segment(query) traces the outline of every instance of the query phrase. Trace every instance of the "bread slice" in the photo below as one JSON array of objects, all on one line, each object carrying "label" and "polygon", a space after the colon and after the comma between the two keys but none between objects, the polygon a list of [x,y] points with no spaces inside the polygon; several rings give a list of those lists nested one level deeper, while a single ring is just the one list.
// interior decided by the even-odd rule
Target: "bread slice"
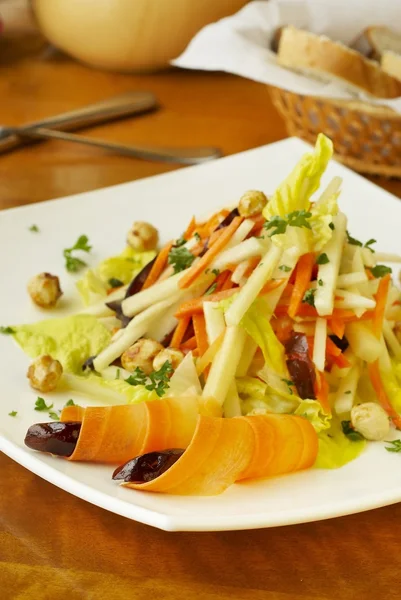
[{"label": "bread slice", "polygon": [[381,61],[381,65],[383,70],[391,76],[401,80],[401,54],[397,54],[393,52],[389,51],[385,51],[382,56]]},{"label": "bread slice", "polygon": [[370,26],[364,30],[362,34],[352,43],[351,47],[368,57],[373,59],[380,60],[385,51],[391,51],[395,53],[401,54],[401,34],[394,31],[388,27],[384,26]]},{"label": "bread slice", "polygon": [[384,72],[377,63],[366,58],[359,53],[338,42],[334,42],[325,36],[319,36],[290,26],[285,28],[281,34],[278,53],[278,63],[283,66],[323,81],[330,82],[336,81],[352,93],[364,92],[369,95],[381,98],[393,98],[401,96],[401,82]]}]

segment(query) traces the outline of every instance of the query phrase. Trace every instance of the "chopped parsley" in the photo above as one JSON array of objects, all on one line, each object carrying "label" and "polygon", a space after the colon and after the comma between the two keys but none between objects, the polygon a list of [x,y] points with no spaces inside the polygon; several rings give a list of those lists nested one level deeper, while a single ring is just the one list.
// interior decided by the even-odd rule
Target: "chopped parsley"
[{"label": "chopped parsley", "polygon": [[0,326],[0,334],[9,335],[10,335],[15,333],[15,329],[9,326]]},{"label": "chopped parsley", "polygon": [[205,295],[209,295],[215,292],[215,291],[217,287],[217,282],[213,283],[205,293]]},{"label": "chopped parsley", "polygon": [[316,264],[321,265],[322,265],[326,264],[330,262],[328,257],[326,253],[323,253],[319,255],[316,260]]},{"label": "chopped parsley", "polygon": [[175,246],[178,247],[179,247],[185,244],[186,243],[186,239],[184,237],[180,237],[177,241],[176,239]]},{"label": "chopped parsley", "polygon": [[168,258],[168,264],[173,265],[174,273],[178,273],[182,271],[191,266],[195,258],[195,257],[187,248],[183,247],[173,247],[170,251]]},{"label": "chopped parsley", "polygon": [[348,391],[343,392],[348,395],[352,393],[351,390],[346,390]]},{"label": "chopped parsley", "polygon": [[53,409],[53,404],[47,405],[46,404],[45,400],[41,397],[37,397],[37,399],[35,403],[35,410],[37,411],[41,411],[50,410],[52,407]]},{"label": "chopped parsley", "polygon": [[335,226],[333,222],[331,222],[330,224],[329,222],[329,227],[331,230],[335,230]]},{"label": "chopped parsley", "polygon": [[12,412],[8,413],[8,416],[12,417],[16,417],[18,413],[17,411],[10,411]]},{"label": "chopped parsley", "polygon": [[201,239],[201,237],[198,232],[195,232],[194,235],[194,237],[198,243]]},{"label": "chopped parsley", "polygon": [[85,252],[89,253],[92,247],[88,242],[88,237],[85,235],[81,235],[77,240],[74,245],[70,248],[64,249],[63,254],[65,261],[65,265],[66,269],[70,272],[76,272],[81,268],[88,265],[84,261],[72,255],[72,253],[79,250]]},{"label": "chopped parsley", "polygon": [[73,399],[69,399],[65,405],[63,406],[65,407],[72,406],[76,406],[75,401],[74,403]]},{"label": "chopped parsley", "polygon": [[275,216],[264,224],[264,227],[268,230],[272,229],[272,231],[269,235],[269,237],[279,234],[284,234],[286,231],[288,226],[311,229],[311,226],[308,220],[312,215],[310,212],[303,210],[298,210],[290,213],[284,218],[279,216]]},{"label": "chopped parsley", "polygon": [[315,301],[314,297],[316,292],[316,289],[310,288],[305,293],[302,300],[303,303],[306,303],[314,307],[315,305]]},{"label": "chopped parsley", "polygon": [[347,420],[349,421],[341,421],[342,430],[344,434],[349,440],[354,441],[360,441],[365,439],[363,436],[352,427],[351,421]]},{"label": "chopped parsley", "polygon": [[386,443],[392,445],[390,446],[386,446],[385,448],[388,452],[392,452],[396,453],[401,452],[401,440],[399,439],[392,441],[386,441]]},{"label": "chopped parsley", "polygon": [[293,392],[292,387],[294,387],[294,383],[290,380],[283,378],[282,377],[282,381],[288,386],[289,394],[292,395],[293,395]]},{"label": "chopped parsley", "polygon": [[289,272],[291,271],[291,267],[288,266],[284,264],[279,266],[279,270],[283,271],[284,272]]},{"label": "chopped parsley", "polygon": [[38,226],[35,224],[34,224],[29,227],[29,231],[34,232],[38,232],[40,231]]},{"label": "chopped parsley", "polygon": [[381,278],[387,274],[391,274],[392,273],[392,269],[391,268],[384,265],[377,265],[374,267],[370,268],[370,270],[373,276],[377,278]]},{"label": "chopped parsley", "polygon": [[50,411],[49,413],[49,417],[55,421],[59,421],[60,420],[60,416],[56,412]]},{"label": "chopped parsley", "polygon": [[211,273],[215,275],[216,277],[220,274],[220,270],[216,268],[214,269],[212,269]]},{"label": "chopped parsley", "polygon": [[360,241],[354,238],[350,235],[348,231],[346,233],[347,236],[347,240],[350,245],[356,245],[354,246],[364,247],[368,249],[373,253],[375,252],[373,248],[371,248],[371,245],[377,243],[377,241],[373,238],[369,240],[364,244]]},{"label": "chopped parsley", "polygon": [[166,361],[159,370],[151,372],[148,376],[139,366],[134,370],[131,376],[124,380],[132,386],[142,385],[149,391],[155,391],[158,396],[162,398],[169,386],[169,377],[173,372],[171,361]]},{"label": "chopped parsley", "polygon": [[119,368],[117,368],[115,379],[118,380],[120,379],[120,376],[121,372]]},{"label": "chopped parsley", "polygon": [[318,282],[318,286],[323,286],[324,284],[323,280],[321,279],[319,279]]},{"label": "chopped parsley", "polygon": [[109,286],[112,288],[117,288],[123,286],[124,284],[122,281],[116,278],[110,278],[108,281]]}]

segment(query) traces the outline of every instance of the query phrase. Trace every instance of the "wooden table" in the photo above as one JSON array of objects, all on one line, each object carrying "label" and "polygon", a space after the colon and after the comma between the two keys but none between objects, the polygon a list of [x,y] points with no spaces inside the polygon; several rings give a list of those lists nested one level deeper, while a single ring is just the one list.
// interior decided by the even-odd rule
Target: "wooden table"
[{"label": "wooden table", "polygon": [[[151,598],[155,600],[195,599],[266,600],[372,600],[400,598],[401,564],[401,539],[397,525],[401,515],[401,504],[357,515],[322,522],[268,530],[218,533],[167,533],[129,521],[79,500],[42,480],[2,455],[0,459],[0,599],[105,599]],[[90,135],[117,140],[142,143],[213,144],[220,146],[227,155],[286,137],[284,125],[271,104],[266,87],[228,75],[172,71],[155,75],[133,76],[97,72],[61,57],[46,58],[37,39],[29,39],[29,44],[8,45],[0,67],[1,122],[19,123],[67,110],[126,90],[151,89],[159,98],[163,108],[157,113],[96,128]],[[118,183],[169,170],[174,167],[114,156],[97,150],[63,143],[48,142],[0,157],[0,208],[7,208]],[[401,195],[401,182],[376,180],[379,184]]]}]

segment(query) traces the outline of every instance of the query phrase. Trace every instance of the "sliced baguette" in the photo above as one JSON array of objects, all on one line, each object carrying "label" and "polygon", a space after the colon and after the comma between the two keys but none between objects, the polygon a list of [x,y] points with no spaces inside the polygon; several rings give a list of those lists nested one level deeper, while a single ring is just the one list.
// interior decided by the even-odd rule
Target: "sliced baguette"
[{"label": "sliced baguette", "polygon": [[380,60],[384,53],[384,52],[389,51],[401,54],[401,34],[394,31],[388,27],[384,26],[370,26],[364,30],[362,34],[352,43],[351,47],[368,57],[373,59]]},{"label": "sliced baguette", "polygon": [[363,92],[374,97],[385,98],[393,98],[401,96],[401,82],[384,72],[376,62],[367,59],[357,52],[338,42],[334,42],[325,36],[320,36],[292,27],[285,27],[281,34],[277,59],[279,64],[308,76],[314,77],[326,82],[336,81],[352,93],[356,94]]},{"label": "sliced baguette", "polygon": [[381,61],[381,65],[383,70],[391,76],[401,80],[401,54],[397,54],[393,52],[389,51],[385,51],[382,56]]}]

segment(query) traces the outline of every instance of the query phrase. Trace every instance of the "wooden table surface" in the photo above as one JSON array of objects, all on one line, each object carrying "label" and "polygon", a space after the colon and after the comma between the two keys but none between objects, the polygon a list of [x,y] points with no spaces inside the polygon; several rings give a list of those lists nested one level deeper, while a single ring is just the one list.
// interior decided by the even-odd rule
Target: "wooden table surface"
[{"label": "wooden table surface", "polygon": [[[397,524],[401,516],[401,504],[360,514],[317,523],[266,530],[214,533],[167,533],[127,520],[77,499],[42,480],[4,456],[0,455],[0,599],[120,599],[135,598],[172,599],[355,600],[400,599],[401,563],[401,538]],[[286,135],[284,125],[272,106],[265,86],[224,74],[171,71],[155,75],[131,76],[94,71],[60,56],[49,55],[35,36],[18,37],[0,42],[0,111],[2,123],[15,124],[61,112],[126,90],[149,89],[157,95],[163,107],[156,113],[96,128],[89,134],[113,140],[163,144],[212,144],[220,146],[226,155],[281,139]],[[0,208],[8,208],[131,180],[175,168],[159,164],[118,157],[98,150],[57,142],[47,142],[0,157]],[[401,196],[401,182],[376,180],[380,184]]]}]

